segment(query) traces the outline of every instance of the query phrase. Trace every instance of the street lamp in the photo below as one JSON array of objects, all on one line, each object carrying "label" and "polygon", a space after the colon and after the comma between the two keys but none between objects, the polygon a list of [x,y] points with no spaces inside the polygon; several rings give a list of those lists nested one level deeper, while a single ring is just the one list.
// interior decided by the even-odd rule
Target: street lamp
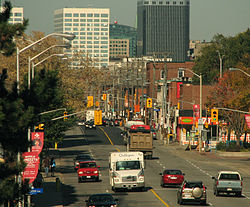
[{"label": "street lamp", "polygon": [[237,68],[229,68],[229,71],[240,71],[249,77],[250,77],[250,74],[246,73],[244,70]]},{"label": "street lamp", "polygon": [[218,50],[215,51],[218,53],[220,62],[220,78],[222,78],[222,63],[224,55],[221,56],[220,51]]},{"label": "street lamp", "polygon": [[74,34],[64,33],[52,33],[36,41],[20,50],[19,50],[18,46],[17,48],[16,51],[17,49],[16,55],[17,59],[16,57],[17,71],[17,92],[19,93],[20,86],[19,79],[19,56],[21,52],[25,51],[25,50],[30,48],[36,44],[51,36],[57,36],[62,37],[70,41],[74,39],[75,37],[75,35]]},{"label": "street lamp", "polygon": [[48,59],[54,56],[60,57],[64,57],[64,54],[53,54],[47,57],[35,64],[32,62],[32,70],[34,70],[34,66],[35,67],[40,64],[47,60]]},{"label": "street lamp", "polygon": [[[202,119],[202,74],[199,75],[191,70],[187,68],[182,68],[182,70],[187,70],[189,71],[200,79],[200,119]],[[199,138],[199,152],[201,152],[201,131],[200,129]]]},{"label": "street lamp", "polygon": [[[31,58],[29,56],[28,67],[28,86],[30,89],[30,79],[31,81],[30,75],[31,71],[30,73],[30,65],[31,61],[32,61],[36,58],[43,54],[52,48],[57,47],[63,47],[67,49],[71,47],[71,44],[67,44],[63,45],[53,45],[48,48],[44,50],[38,54]],[[34,71],[32,67],[32,80],[34,77]]]}]

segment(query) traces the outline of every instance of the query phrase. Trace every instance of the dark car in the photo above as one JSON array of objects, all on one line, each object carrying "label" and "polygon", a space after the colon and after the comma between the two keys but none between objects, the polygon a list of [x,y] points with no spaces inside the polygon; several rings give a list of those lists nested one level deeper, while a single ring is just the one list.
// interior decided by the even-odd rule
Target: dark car
[{"label": "dark car", "polygon": [[203,205],[206,205],[206,201],[207,197],[206,188],[202,182],[203,181],[184,181],[180,188],[178,189],[177,194],[177,203],[181,205],[182,204],[185,202],[192,202],[199,203]]},{"label": "dark car", "polygon": [[162,187],[169,186],[179,186],[183,183],[184,179],[184,175],[181,170],[171,169],[167,169],[162,172],[164,173],[160,173],[161,177],[161,185]]},{"label": "dark car", "polygon": [[114,122],[114,126],[120,126],[121,119],[115,119]]},{"label": "dark car", "polygon": [[114,197],[110,194],[106,193],[107,194],[94,194],[90,196],[88,200],[84,201],[86,202],[86,206],[89,207],[118,207],[117,202],[119,200],[112,198]]},{"label": "dark car", "polygon": [[82,161],[88,161],[95,160],[88,154],[79,154],[81,155],[77,155],[74,159],[73,162],[74,160],[74,169],[77,170],[79,166],[79,163]]},{"label": "dark car", "polygon": [[87,121],[85,124],[85,128],[94,129],[96,129],[96,125],[94,124],[94,120],[89,120],[91,121]]}]

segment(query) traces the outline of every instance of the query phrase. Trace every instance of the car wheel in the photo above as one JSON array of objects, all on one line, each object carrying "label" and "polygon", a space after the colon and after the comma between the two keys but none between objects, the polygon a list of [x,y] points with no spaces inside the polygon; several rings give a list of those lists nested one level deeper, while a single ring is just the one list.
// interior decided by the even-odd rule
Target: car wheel
[{"label": "car wheel", "polygon": [[203,202],[202,200],[200,204],[202,205],[206,205],[206,200],[203,200]]},{"label": "car wheel", "polygon": [[78,183],[81,183],[81,181],[82,180],[78,179]]},{"label": "car wheel", "polygon": [[219,194],[218,190],[215,190],[215,195],[218,196],[219,196]]},{"label": "car wheel", "polygon": [[243,193],[239,192],[234,193],[237,195],[235,196],[241,197],[241,194]]},{"label": "car wheel", "polygon": [[96,179],[96,182],[99,182],[100,181],[98,176]]}]

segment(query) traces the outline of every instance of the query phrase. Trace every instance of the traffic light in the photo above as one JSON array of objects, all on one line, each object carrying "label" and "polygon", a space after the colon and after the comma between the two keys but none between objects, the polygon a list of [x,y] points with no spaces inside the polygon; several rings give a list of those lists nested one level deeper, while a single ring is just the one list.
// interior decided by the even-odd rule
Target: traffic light
[{"label": "traffic light", "polygon": [[147,107],[148,108],[152,108],[152,99],[151,98],[147,98],[147,105],[146,103]]},{"label": "traffic light", "polygon": [[68,119],[67,115],[68,115],[67,111],[65,111],[64,114],[64,121]]},{"label": "traffic light", "polygon": [[217,123],[218,121],[218,109],[211,109],[211,122],[213,123]]},{"label": "traffic light", "polygon": [[209,116],[210,112],[210,108],[206,108],[206,115]]},{"label": "traffic light", "polygon": [[107,94],[103,94],[102,97],[103,100],[106,100],[107,98]]},{"label": "traffic light", "polygon": [[88,103],[87,101],[87,107],[92,107],[93,105],[93,96],[88,96],[87,99]]},{"label": "traffic light", "polygon": [[44,130],[44,124],[39,124],[38,129],[42,131]]}]

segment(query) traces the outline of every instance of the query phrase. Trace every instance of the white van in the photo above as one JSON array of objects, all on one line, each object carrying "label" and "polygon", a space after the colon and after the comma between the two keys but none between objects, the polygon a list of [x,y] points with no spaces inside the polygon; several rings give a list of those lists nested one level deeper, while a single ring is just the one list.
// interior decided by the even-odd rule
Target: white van
[{"label": "white van", "polygon": [[142,152],[111,152],[110,155],[109,159],[110,177],[110,182],[112,189],[112,190],[116,191],[116,189],[129,189],[127,190],[138,188],[144,189],[145,185],[144,174],[144,156]]}]

